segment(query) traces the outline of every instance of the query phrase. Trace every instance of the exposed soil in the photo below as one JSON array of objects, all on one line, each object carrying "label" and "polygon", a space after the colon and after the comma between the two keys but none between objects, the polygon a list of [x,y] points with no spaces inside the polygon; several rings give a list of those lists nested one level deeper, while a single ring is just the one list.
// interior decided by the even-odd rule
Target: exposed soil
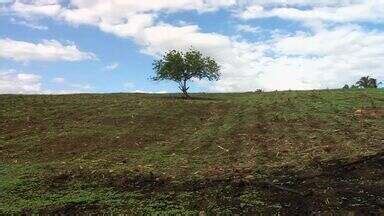
[{"label": "exposed soil", "polygon": [[[98,204],[92,204],[72,203],[71,203],[59,206],[48,206],[40,211],[38,215],[97,215],[103,208],[103,206]],[[27,209],[22,212],[22,215],[35,215]]]},{"label": "exposed soil", "polygon": [[57,156],[76,154],[84,152],[88,152],[105,149],[122,148],[139,148],[145,139],[136,137],[129,134],[123,134],[118,136],[112,137],[105,137],[98,134],[87,134],[83,135],[79,135],[75,137],[68,135],[59,136],[49,140],[42,141],[40,145],[42,150],[43,155],[55,154]]},{"label": "exposed soil", "polygon": [[384,116],[384,109],[382,108],[365,108],[363,109],[359,109],[354,112],[355,116],[362,117],[380,118]]},{"label": "exposed soil", "polygon": [[[140,174],[127,176],[111,176],[103,183],[123,191],[138,191],[150,197],[155,193],[162,193],[177,194],[183,192],[191,192],[199,194],[200,201],[197,201],[200,209],[206,209],[205,199],[213,199],[207,194],[210,189],[224,190],[219,193],[227,196],[217,196],[215,202],[225,207],[232,209],[232,213],[252,215],[262,213],[279,213],[284,215],[321,214],[328,214],[339,213],[351,215],[384,215],[384,152],[364,157],[351,162],[347,162],[340,160],[329,161],[313,165],[313,170],[308,169],[301,171],[277,171],[264,179],[251,174],[251,170],[238,170],[224,171],[213,176],[197,180],[186,180],[182,182],[174,182],[169,178],[151,173],[144,175]],[[42,213],[66,215],[74,213],[84,213],[97,212],[100,206],[96,204],[84,205],[80,203],[42,209]],[[245,205],[240,202],[240,196],[249,193],[257,192],[258,205],[250,203]],[[54,185],[63,183],[74,177],[69,174],[63,174],[49,180]]]}]

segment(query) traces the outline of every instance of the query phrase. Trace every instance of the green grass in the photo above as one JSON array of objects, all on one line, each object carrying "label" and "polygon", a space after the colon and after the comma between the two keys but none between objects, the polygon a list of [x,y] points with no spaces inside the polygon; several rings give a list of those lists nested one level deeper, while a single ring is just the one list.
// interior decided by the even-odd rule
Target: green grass
[{"label": "green grass", "polygon": [[[217,189],[209,187],[203,190],[184,190],[185,182],[197,182],[209,179],[233,177],[236,172],[253,175],[258,179],[268,178],[282,170],[289,170],[293,172],[318,168],[315,164],[341,159],[346,161],[383,151],[384,117],[367,117],[362,119],[354,115],[355,110],[363,108],[375,108],[379,110],[384,108],[384,90],[360,90],[288,91],[284,92],[217,94],[193,94],[194,100],[184,100],[172,95],[120,94],[38,95],[0,95],[0,214],[27,212],[39,213],[73,205],[75,210],[86,212],[89,205],[98,205],[97,212],[126,213],[197,214],[201,211],[214,214],[241,213],[244,209],[257,206],[261,212],[279,212],[281,203],[271,203],[266,193],[255,188],[238,192],[237,187],[222,181]],[[119,182],[123,177],[132,178],[141,178],[166,179],[166,187],[151,187],[148,191],[144,186],[121,188]]]}]

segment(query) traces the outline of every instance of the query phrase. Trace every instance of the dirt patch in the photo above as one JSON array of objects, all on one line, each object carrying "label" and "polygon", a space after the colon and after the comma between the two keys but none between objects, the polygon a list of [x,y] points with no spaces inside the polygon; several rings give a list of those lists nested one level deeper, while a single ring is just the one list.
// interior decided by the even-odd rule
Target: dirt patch
[{"label": "dirt patch", "polygon": [[152,173],[148,173],[150,174],[143,175],[125,176],[117,177],[115,181],[115,186],[116,186],[121,189],[126,190],[149,190],[162,189],[168,184],[169,186],[169,180],[165,178],[160,176],[156,176],[156,175]]},{"label": "dirt patch", "polygon": [[60,173],[56,175],[52,176],[46,179],[53,184],[64,184],[68,182],[72,179],[73,179],[74,175],[72,173],[68,172],[64,173]]},{"label": "dirt patch", "polygon": [[100,124],[107,126],[110,126],[121,127],[129,125],[134,124],[134,116],[132,115],[133,116],[129,116],[113,117],[103,117],[97,120],[97,123]]},{"label": "dirt patch", "polygon": [[[244,214],[248,215],[261,214],[276,214],[291,215],[324,214],[379,215],[384,213],[384,164],[384,151],[352,160],[348,159],[334,160],[313,164],[305,170],[297,171],[289,167],[282,168],[271,172],[267,175],[262,174],[258,170],[234,168],[229,170],[214,168],[215,172],[210,172],[208,176],[199,178],[187,177],[182,180],[174,181],[172,178],[154,173],[143,173],[139,172],[122,174],[90,173],[83,171],[78,173],[68,172],[59,173],[49,178],[51,187],[59,187],[72,181],[90,182],[97,185],[116,189],[121,193],[134,191],[143,195],[141,199],[151,199],[158,194],[168,194],[171,202],[179,202],[172,198],[179,194],[193,194],[194,209],[208,209],[207,214],[215,214],[208,203],[212,204],[221,209],[230,209],[232,214]],[[102,207],[96,203],[71,203],[61,206],[49,206],[40,211],[44,214],[57,214],[61,215],[78,214],[90,214],[102,212]]]},{"label": "dirt patch", "polygon": [[[337,212],[355,214],[379,214],[384,213],[384,182],[380,180],[384,178],[384,153],[377,153],[379,154],[364,157],[352,162],[336,161],[331,161],[321,164],[321,171],[315,171],[307,170],[298,172],[294,172],[287,170],[276,172],[265,178],[258,178],[245,172],[239,171],[229,172],[225,175],[222,173],[212,177],[197,180],[195,179],[187,180],[181,183],[176,183],[154,175],[142,176],[135,178],[122,178],[118,185],[121,188],[131,190],[139,189],[140,190],[145,189],[151,193],[158,191],[177,193],[188,191],[200,194],[203,197],[208,196],[206,192],[213,189],[224,190],[218,194],[226,193],[227,199],[223,201],[221,195],[215,198],[217,203],[224,205],[238,213],[253,214],[257,213],[274,211],[282,214],[312,214]],[[238,201],[244,193],[258,192],[258,202],[263,204],[263,206],[247,205],[247,202],[253,202],[252,198],[244,203]]]},{"label": "dirt patch", "polygon": [[143,142],[145,142],[145,138],[139,138],[133,135],[129,134],[125,134],[113,136],[107,136],[99,134],[69,134],[56,137],[43,141],[40,145],[41,151],[43,155],[52,157],[64,155],[74,155],[79,153],[96,151],[98,150],[116,148],[127,148],[131,149],[138,148],[142,147]]},{"label": "dirt patch", "polygon": [[[48,206],[43,209],[40,210],[38,214],[41,215],[96,215],[100,213],[103,208],[103,206],[98,204],[87,203],[83,203],[79,202],[81,203],[68,203],[64,205],[56,206],[58,205],[52,206]],[[29,210],[27,209],[23,211],[22,215],[35,215]]]},{"label": "dirt patch", "polygon": [[354,115],[357,117],[365,117],[376,118],[380,118],[384,116],[384,108],[366,108],[362,109],[359,109],[354,112]]},{"label": "dirt patch", "polygon": [[10,140],[14,138],[16,138],[22,135],[24,136],[38,132],[43,132],[47,131],[48,127],[48,126],[37,120],[27,117],[24,119],[18,119],[14,120],[6,119],[4,121],[0,122],[0,134],[4,135],[6,140]]}]

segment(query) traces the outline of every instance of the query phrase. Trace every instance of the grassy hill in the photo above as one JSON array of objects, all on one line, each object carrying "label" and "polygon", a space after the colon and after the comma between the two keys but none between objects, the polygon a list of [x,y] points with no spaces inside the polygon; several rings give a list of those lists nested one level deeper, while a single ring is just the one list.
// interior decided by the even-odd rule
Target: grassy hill
[{"label": "grassy hill", "polygon": [[221,94],[195,94],[193,100],[184,100],[172,95],[122,94],[42,95],[36,96],[0,95],[0,214],[15,213],[76,213],[178,214],[230,214],[281,213],[285,214],[314,212],[363,213],[383,213],[384,201],[384,90],[338,90]]}]

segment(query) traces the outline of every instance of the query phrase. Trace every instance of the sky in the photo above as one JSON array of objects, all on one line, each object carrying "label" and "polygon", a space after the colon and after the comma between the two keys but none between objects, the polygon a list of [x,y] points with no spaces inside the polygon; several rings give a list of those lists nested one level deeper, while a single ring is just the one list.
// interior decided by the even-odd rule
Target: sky
[{"label": "sky", "polygon": [[155,82],[149,78],[154,75],[151,62],[161,57],[164,52],[175,49],[184,51],[192,47],[215,59],[221,67],[221,80],[214,82],[193,80],[190,90],[194,92],[241,92],[262,89],[266,91],[279,90],[301,90],[335,88],[340,88],[345,84],[353,84],[362,76],[368,75],[376,78],[380,81],[384,81],[384,0],[139,0],[0,0],[0,94],[56,94],[94,92],[136,92],[155,93],[178,92],[177,85],[169,81]]}]

